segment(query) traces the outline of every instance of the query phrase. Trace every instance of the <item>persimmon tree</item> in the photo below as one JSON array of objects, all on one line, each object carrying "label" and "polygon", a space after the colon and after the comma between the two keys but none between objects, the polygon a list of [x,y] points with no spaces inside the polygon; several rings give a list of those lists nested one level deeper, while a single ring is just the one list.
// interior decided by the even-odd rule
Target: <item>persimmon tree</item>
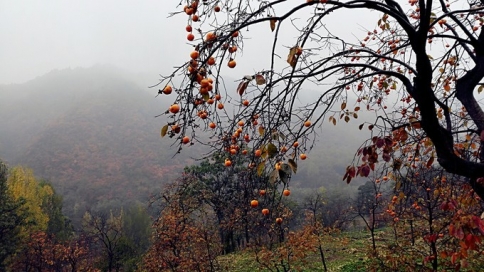
[{"label": "persimmon tree", "polygon": [[[181,179],[180,188],[190,186],[191,190],[180,191],[188,197],[196,198],[202,203],[207,204],[216,216],[221,242],[224,246],[223,253],[230,253],[249,243],[257,236],[265,235],[268,228],[275,219],[282,216],[282,198],[277,186],[270,182],[268,176],[260,176],[247,169],[248,160],[243,157],[234,165],[227,169],[224,165],[225,154],[216,153],[208,160],[203,160],[200,164],[184,168],[185,172]],[[286,196],[290,196],[290,191],[285,189]]]},{"label": "persimmon tree", "polygon": [[[391,161],[397,145],[405,143],[409,129],[415,134],[414,148],[426,140],[431,143],[436,161],[449,172],[466,177],[473,190],[483,199],[484,155],[484,113],[477,97],[483,88],[481,81],[484,75],[484,35],[482,28],[483,1],[411,0],[402,4],[392,0],[316,1],[189,1],[181,1],[178,10],[171,15],[187,17],[187,24],[179,27],[188,31],[187,61],[176,68],[173,73],[161,78],[159,94],[173,96],[173,104],[166,112],[169,120],[160,133],[176,139],[180,149],[185,145],[201,142],[210,146],[215,150],[225,150],[229,162],[232,157],[231,151],[246,152],[252,161],[249,166],[258,171],[274,171],[274,167],[296,171],[298,160],[303,160],[318,133],[317,129],[326,119],[335,124],[341,120],[348,122],[358,117],[359,111],[366,110],[374,113],[374,119],[360,126],[369,128],[374,136],[359,152],[354,164],[348,167],[345,177],[347,182],[358,175],[367,176],[379,161]],[[237,63],[244,62],[243,49],[246,55],[257,54],[249,49],[255,45],[260,52],[267,47],[267,60],[258,56],[257,70],[238,70]],[[240,75],[237,88],[229,88],[223,75],[230,69],[235,69]],[[358,11],[367,25],[353,25],[345,22],[348,12]],[[313,99],[307,103],[299,98],[305,90],[312,90]],[[212,133],[209,142],[199,137],[201,129]],[[351,28],[352,35],[341,34],[343,22]],[[265,29],[271,36],[271,42],[258,42],[269,35],[258,35]],[[289,170],[274,174],[290,175]]]},{"label": "persimmon tree", "polygon": [[480,270],[482,261],[481,253],[482,247],[482,236],[484,232],[482,220],[477,215],[481,209],[478,197],[473,194],[468,183],[458,176],[447,173],[440,168],[433,167],[428,170],[425,166],[421,166],[396,177],[395,193],[388,206],[387,212],[393,219],[393,226],[395,233],[395,241],[391,250],[386,252],[381,252],[381,257],[387,265],[395,265],[395,268],[404,265],[419,270],[423,267],[429,267],[433,270],[469,268],[473,270]]}]

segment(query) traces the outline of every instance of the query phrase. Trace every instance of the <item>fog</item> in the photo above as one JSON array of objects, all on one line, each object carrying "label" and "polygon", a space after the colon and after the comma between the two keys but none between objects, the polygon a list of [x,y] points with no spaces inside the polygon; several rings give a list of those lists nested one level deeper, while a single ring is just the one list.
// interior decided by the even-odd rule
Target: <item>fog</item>
[{"label": "fog", "polygon": [[[105,0],[67,1],[56,0],[42,1],[31,0],[7,1],[1,0],[0,8],[0,84],[21,83],[56,69],[83,67],[88,67],[98,64],[109,64],[138,73],[151,73],[155,79],[157,74],[170,69],[170,65],[179,62],[179,56],[168,53],[171,43],[182,44],[186,34],[182,31],[184,24],[179,18],[166,19],[170,10],[174,10],[175,6],[162,1]],[[174,31],[172,26],[176,24],[182,26],[180,31]]]},{"label": "fog", "polygon": [[[170,74],[173,68],[187,60],[191,48],[186,41],[185,25],[187,24],[186,17],[181,15],[168,18],[170,13],[181,9],[177,2],[148,0],[143,1],[125,0],[93,0],[73,1],[51,0],[47,1],[33,0],[0,0],[0,84],[21,83],[45,74],[55,69],[91,67],[97,64],[108,64],[138,74],[143,74],[147,81],[146,86],[156,82],[159,74]],[[240,78],[245,74],[269,67],[271,44],[273,35],[268,25],[263,25],[241,32],[246,40],[244,50],[236,69],[223,72],[235,78]],[[364,29],[359,22],[367,22],[373,26],[377,20],[365,20],[361,15],[355,16],[350,11],[344,21],[357,27],[352,29],[339,27],[341,17],[328,18],[328,24],[336,25],[341,34],[364,33]],[[294,42],[298,32],[288,24],[283,34],[279,39],[280,43],[287,46]],[[281,46],[277,61],[285,66],[286,48]],[[298,21],[304,23],[304,19]]]}]

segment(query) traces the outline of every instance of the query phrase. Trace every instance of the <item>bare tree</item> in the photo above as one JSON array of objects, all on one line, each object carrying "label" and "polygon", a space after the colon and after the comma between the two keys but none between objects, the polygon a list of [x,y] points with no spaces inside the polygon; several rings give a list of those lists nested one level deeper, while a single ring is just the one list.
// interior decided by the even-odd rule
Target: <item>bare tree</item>
[{"label": "bare tree", "polygon": [[119,271],[120,268],[119,259],[117,248],[122,237],[123,216],[123,212],[121,211],[119,216],[115,216],[112,212],[108,215],[104,213],[93,214],[87,210],[83,218],[83,231],[86,233],[102,246],[106,255],[107,261],[107,271]]}]

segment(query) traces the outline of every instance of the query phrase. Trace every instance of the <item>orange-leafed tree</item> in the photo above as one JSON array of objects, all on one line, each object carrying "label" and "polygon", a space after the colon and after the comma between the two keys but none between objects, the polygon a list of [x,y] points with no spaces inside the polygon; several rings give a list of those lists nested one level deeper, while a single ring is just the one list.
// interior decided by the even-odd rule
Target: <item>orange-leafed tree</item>
[{"label": "orange-leafed tree", "polygon": [[428,269],[435,271],[445,269],[458,270],[462,268],[473,270],[482,270],[482,241],[484,233],[484,224],[478,215],[481,209],[479,198],[474,195],[469,188],[470,185],[458,176],[447,173],[440,168],[429,168],[421,166],[396,177],[395,193],[388,206],[387,213],[393,218],[392,223],[395,239],[391,249],[383,247],[379,254],[386,269],[393,270],[403,265],[416,270]]},{"label": "orange-leafed tree", "polygon": [[30,234],[29,238],[15,257],[8,271],[97,271],[94,267],[92,253],[86,243],[85,238],[81,237],[72,239],[64,242],[59,242],[54,235],[41,231]]},{"label": "orange-leafed tree", "polygon": [[[180,148],[189,143],[196,144],[201,130],[210,131],[213,137],[205,142],[215,150],[224,150],[232,163],[232,148],[237,153],[249,147],[253,152],[248,152],[254,171],[271,171],[274,165],[295,170],[299,161],[312,157],[307,153],[324,120],[336,124],[342,120],[347,122],[358,117],[361,111],[371,111],[375,117],[360,126],[372,130],[373,137],[359,152],[354,164],[348,167],[345,177],[347,182],[358,175],[368,176],[378,162],[392,160],[396,148],[412,137],[414,149],[423,141],[429,141],[433,150],[432,163],[434,158],[446,171],[466,177],[472,189],[483,199],[484,193],[484,114],[479,99],[484,77],[484,33],[482,29],[484,2],[479,0],[453,1],[410,0],[404,2],[391,0],[247,1],[210,1],[184,0],[173,15],[186,17],[189,26],[179,26],[188,31],[187,61],[177,67],[173,73],[161,78],[159,94],[171,96],[173,104],[166,112],[169,118],[161,133],[177,140]],[[224,76],[231,69],[240,75],[237,88],[229,88]],[[312,101],[297,99],[311,89]],[[251,59],[252,69],[245,68],[244,59]],[[352,17],[364,18],[356,21]],[[261,52],[267,53],[264,59]]]},{"label": "orange-leafed tree", "polygon": [[160,201],[161,209],[160,214],[153,224],[153,243],[144,257],[143,268],[147,271],[215,271],[217,264],[215,257],[219,255],[222,249],[218,235],[213,223],[215,220],[213,214],[209,213],[207,208],[204,203],[197,198],[186,194],[187,191],[193,190],[189,183],[176,183],[166,186]]}]

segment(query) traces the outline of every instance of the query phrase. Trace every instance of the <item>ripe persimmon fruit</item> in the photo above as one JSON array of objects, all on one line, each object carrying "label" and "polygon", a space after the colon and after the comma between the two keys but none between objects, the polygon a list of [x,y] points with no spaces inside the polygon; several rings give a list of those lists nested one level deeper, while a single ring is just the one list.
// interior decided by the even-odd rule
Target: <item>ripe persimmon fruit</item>
[{"label": "ripe persimmon fruit", "polygon": [[211,32],[208,32],[206,35],[206,41],[212,41],[216,40],[216,36],[215,33]]},{"label": "ripe persimmon fruit", "polygon": [[168,85],[163,89],[163,93],[167,95],[172,93],[172,87],[169,85]]},{"label": "ripe persimmon fruit", "polygon": [[170,106],[169,111],[174,114],[178,113],[180,109],[179,105],[175,104],[174,104]]},{"label": "ripe persimmon fruit", "polygon": [[259,204],[257,200],[252,200],[250,203],[251,207],[256,208],[258,205]]},{"label": "ripe persimmon fruit", "polygon": [[228,67],[231,68],[235,68],[236,66],[236,61],[232,59],[232,61],[231,59],[228,63]]},{"label": "ripe persimmon fruit", "polygon": [[179,126],[175,124],[176,125],[172,125],[171,127],[172,131],[176,132],[174,133],[179,133],[181,130],[180,126]]},{"label": "ripe persimmon fruit", "polygon": [[196,60],[199,56],[199,52],[197,51],[193,51],[190,53],[190,57],[194,60]]},{"label": "ripe persimmon fruit", "polygon": [[207,64],[210,65],[214,65],[216,62],[214,57],[210,57],[207,61]]},{"label": "ripe persimmon fruit", "polygon": [[228,167],[232,165],[232,163],[230,159],[226,159],[224,164],[227,168]]}]

